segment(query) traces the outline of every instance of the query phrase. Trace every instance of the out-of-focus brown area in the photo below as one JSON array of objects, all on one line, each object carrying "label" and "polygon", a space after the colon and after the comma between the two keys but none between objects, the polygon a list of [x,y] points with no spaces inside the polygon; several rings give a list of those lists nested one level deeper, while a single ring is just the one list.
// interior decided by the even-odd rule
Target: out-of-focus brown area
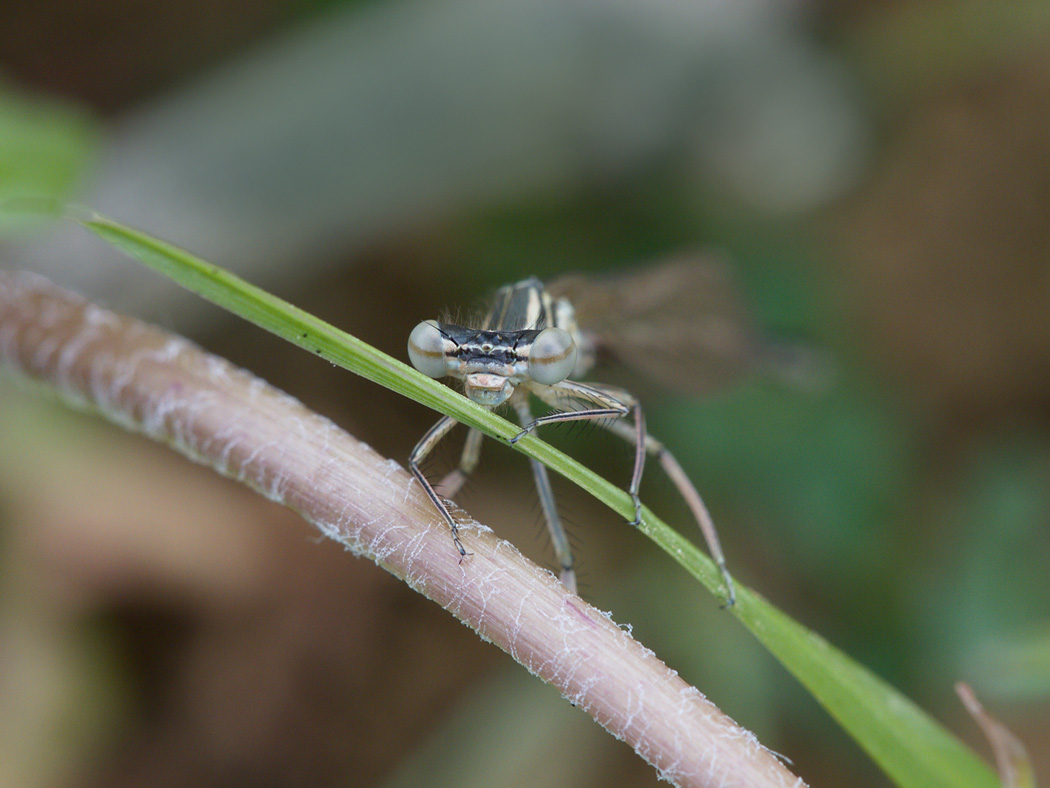
[{"label": "out-of-focus brown area", "polygon": [[[655,403],[649,426],[679,435],[675,448],[716,515],[733,573],[897,686],[987,757],[989,751],[951,691],[956,679],[974,683],[986,707],[1026,744],[1038,774],[1050,774],[1049,670],[1009,673],[1012,636],[1045,642],[1050,596],[1045,574],[1050,536],[1050,25],[1038,12],[1015,47],[959,23],[958,52],[930,51],[930,70],[901,75],[902,45],[923,54],[923,2],[823,4],[809,18],[814,42],[850,73],[874,143],[849,190],[802,215],[770,218],[681,186],[677,149],[640,171],[602,175],[554,195],[452,215],[379,240],[351,260],[290,277],[282,296],[401,358],[410,326],[448,306],[469,308],[502,276],[545,275],[578,258],[582,267],[709,243],[736,259],[759,321],[825,349],[836,367],[832,394],[725,392],[707,404]],[[568,723],[478,699],[517,668],[435,606],[315,534],[294,515],[157,447],[4,384],[0,391],[0,743],[0,782],[25,786],[402,785],[406,774],[471,776],[478,785],[530,785],[548,767],[568,786],[658,785],[657,776],[630,751],[581,720],[547,761],[506,766],[471,749],[490,732],[511,731],[492,749],[529,752],[529,736]],[[584,495],[559,485],[558,498],[578,544],[582,594],[634,626],[635,633],[816,785],[888,785],[886,779],[788,677],[639,537]],[[136,4],[66,0],[60,4],[6,3],[0,10],[0,61],[7,79],[74,99],[111,118],[204,73],[310,11],[292,3]],[[296,395],[400,463],[436,415],[230,319],[202,329],[193,338]],[[474,516],[549,564],[540,516],[522,458],[486,443],[482,466],[461,500]],[[551,435],[608,477],[626,482],[630,454],[601,436]],[[958,15],[964,22],[1032,11],[1020,1]],[[658,482],[647,480],[664,508],[677,506]],[[436,475],[456,460],[451,445],[431,470]],[[885,30],[907,33],[907,42],[879,39]],[[955,40],[942,28],[930,40]]]},{"label": "out-of-focus brown area", "polygon": [[0,33],[0,59],[8,78],[16,78],[47,91],[79,99],[105,111],[117,111],[161,89],[167,89],[182,78],[220,60],[223,55],[254,41],[288,17],[288,4],[277,2],[194,2],[147,5],[119,0],[103,1],[59,0],[45,9],[35,3],[18,0],[5,4],[3,29]]},{"label": "out-of-focus brown area", "polygon": [[1050,384],[1050,271],[1048,264],[1050,192],[1050,115],[1044,110],[1050,97],[1050,53],[1043,49],[1020,54],[1016,59],[963,84],[954,84],[909,110],[889,133],[884,161],[870,182],[835,219],[845,217],[834,229],[850,262],[850,286],[858,296],[858,324],[874,339],[873,348],[884,368],[908,383],[944,428],[972,431],[975,422],[997,421],[1022,411],[1046,417]]},{"label": "out-of-focus brown area", "polygon": [[[32,481],[22,490],[5,489],[9,540],[7,562],[34,577],[23,590],[25,606],[42,620],[7,622],[6,667],[24,669],[7,676],[12,710],[37,699],[52,676],[17,647],[44,628],[69,625],[68,646],[75,654],[86,625],[100,626],[113,640],[110,658],[117,694],[132,701],[118,714],[128,733],[109,762],[94,775],[62,777],[99,785],[276,784],[322,781],[338,771],[372,782],[395,762],[406,738],[418,737],[454,695],[461,678],[446,668],[453,661],[470,674],[492,659],[482,649],[465,655],[455,642],[467,633],[448,617],[426,623],[428,603],[380,572],[347,570],[347,557],[331,543],[319,543],[296,516],[145,441],[100,433],[97,425],[73,423],[82,443],[28,446],[17,469],[5,468],[5,481],[21,476]],[[429,656],[409,674],[392,674],[390,664],[420,651]],[[57,489],[40,491],[39,478],[54,477]],[[345,713],[373,708],[377,713]]]}]

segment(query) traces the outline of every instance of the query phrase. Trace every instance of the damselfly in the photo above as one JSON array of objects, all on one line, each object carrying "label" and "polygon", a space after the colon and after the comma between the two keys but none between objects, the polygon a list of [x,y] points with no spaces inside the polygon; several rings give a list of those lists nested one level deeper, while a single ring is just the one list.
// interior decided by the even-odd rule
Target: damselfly
[{"label": "damselfly", "polygon": [[[560,278],[546,287],[534,277],[501,288],[478,329],[428,319],[414,327],[408,342],[408,353],[415,368],[433,378],[451,377],[463,381],[466,396],[487,408],[512,406],[523,429],[510,442],[514,443],[541,425],[574,420],[591,420],[635,445],[634,467],[628,491],[635,505],[634,525],[641,522],[640,484],[647,453],[659,461],[688,505],[724,578],[728,606],[735,602],[735,592],[712,519],[699,493],[668,449],[646,431],[644,414],[635,396],[620,388],[601,384],[576,382],[592,368],[599,355],[620,358],[657,380],[687,391],[705,391],[746,369],[754,360],[752,333],[723,266],[717,260],[680,259],[616,279],[590,280],[577,276]],[[445,416],[424,435],[411,454],[408,466],[451,529],[453,541],[461,556],[467,555],[451,510],[419,466],[458,422]],[[539,461],[529,459],[564,584],[575,591],[574,560],[555,503],[546,468]],[[483,433],[470,429],[458,466],[437,486],[451,499],[478,464]],[[553,408],[551,413],[533,417],[530,394]]]}]

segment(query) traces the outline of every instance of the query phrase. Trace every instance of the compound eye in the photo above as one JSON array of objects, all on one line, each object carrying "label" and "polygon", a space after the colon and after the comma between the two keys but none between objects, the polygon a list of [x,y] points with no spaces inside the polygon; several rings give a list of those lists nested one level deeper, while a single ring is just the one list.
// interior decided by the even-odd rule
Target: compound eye
[{"label": "compound eye", "polygon": [[413,366],[419,371],[432,378],[440,378],[446,375],[447,371],[444,350],[445,340],[435,321],[429,320],[420,323],[412,330],[408,342],[408,355]]},{"label": "compound eye", "polygon": [[566,379],[572,372],[576,364],[577,350],[571,335],[561,328],[551,327],[541,331],[534,340],[529,354],[528,369],[530,378],[543,385],[553,385]]}]

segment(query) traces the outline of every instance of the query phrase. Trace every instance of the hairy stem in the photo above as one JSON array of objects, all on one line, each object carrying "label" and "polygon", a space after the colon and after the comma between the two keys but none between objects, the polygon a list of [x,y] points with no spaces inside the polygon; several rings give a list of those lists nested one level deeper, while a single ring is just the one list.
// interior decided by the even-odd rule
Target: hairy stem
[{"label": "hairy stem", "polygon": [[124,427],[147,435],[289,507],[358,556],[367,557],[443,607],[559,691],[616,736],[628,742],[668,780],[680,786],[781,786],[802,784],[780,761],[627,633],[483,526],[467,521],[460,528],[471,555],[461,562],[445,524],[407,472],[287,395],[183,339],[136,320],[106,311],[31,274],[0,271],[0,366],[49,385],[74,405],[92,410]]}]

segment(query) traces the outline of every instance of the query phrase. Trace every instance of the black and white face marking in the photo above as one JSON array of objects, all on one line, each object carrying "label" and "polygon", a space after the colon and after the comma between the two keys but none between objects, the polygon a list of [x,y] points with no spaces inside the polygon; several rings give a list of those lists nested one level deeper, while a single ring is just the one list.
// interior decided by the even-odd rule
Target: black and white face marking
[{"label": "black and white face marking", "polygon": [[463,381],[466,395],[472,400],[486,407],[493,408],[505,403],[522,384],[554,385],[563,381],[573,373],[577,363],[577,351],[573,336],[555,323],[556,307],[538,279],[531,278],[499,290],[482,329],[474,329],[431,320],[419,323],[410,335],[408,346],[410,360],[419,371],[433,378],[450,376]]}]

